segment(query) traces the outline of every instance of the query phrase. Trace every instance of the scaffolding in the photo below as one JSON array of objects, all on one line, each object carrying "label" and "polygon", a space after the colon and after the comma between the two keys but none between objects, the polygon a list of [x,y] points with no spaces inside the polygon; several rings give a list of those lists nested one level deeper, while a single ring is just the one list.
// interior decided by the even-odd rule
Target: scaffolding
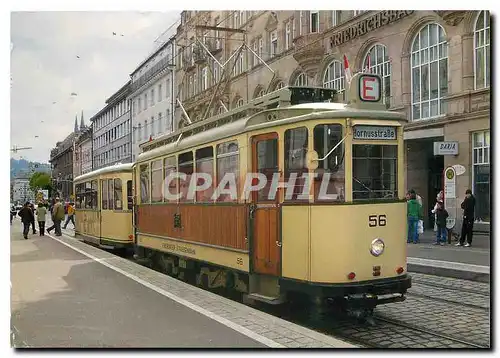
[{"label": "scaffolding", "polygon": [[[226,18],[214,26],[208,25],[209,12],[197,16],[196,20],[196,24],[192,25],[184,30],[186,37],[189,30],[194,30],[194,41],[187,45],[178,44],[184,54],[187,46],[191,46],[190,57],[188,60],[192,63],[188,66],[181,62],[181,67],[183,71],[176,97],[176,101],[181,112],[179,119],[179,126],[191,126],[194,122],[190,117],[186,108],[197,94],[187,98],[184,102],[180,97],[182,89],[186,87],[185,82],[188,76],[187,74],[193,66],[196,67],[197,60],[203,61],[212,62],[212,66],[207,66],[214,84],[210,89],[204,89],[204,91],[209,91],[205,96],[209,98],[208,103],[204,108],[203,113],[199,119],[203,121],[207,120],[210,116],[211,111],[217,103],[227,113],[229,110],[223,100],[232,80],[232,76],[240,57],[249,50],[273,75],[264,93],[268,93],[277,76],[274,70],[254,51],[247,45],[247,31],[243,29],[219,26]],[[240,41],[241,43],[229,56],[226,61],[220,60],[213,54],[214,50],[207,43],[207,39],[215,39],[216,42],[227,44],[226,34],[242,34],[241,38],[237,39],[229,39],[232,41]],[[213,65],[218,67],[217,74],[213,71]],[[214,31],[214,36],[206,36],[210,31]],[[186,62],[186,57],[182,55],[182,62]],[[222,51],[225,46],[220,45]],[[247,94],[248,92],[248,80],[247,82]],[[213,113],[216,116],[221,113]],[[250,75],[246,72],[245,76]],[[225,35],[220,36],[221,33]]]}]

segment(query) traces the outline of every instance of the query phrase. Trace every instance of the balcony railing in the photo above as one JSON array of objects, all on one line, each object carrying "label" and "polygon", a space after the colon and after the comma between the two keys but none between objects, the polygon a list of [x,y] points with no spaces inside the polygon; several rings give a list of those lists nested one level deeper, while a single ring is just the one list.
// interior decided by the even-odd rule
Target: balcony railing
[{"label": "balcony railing", "polygon": [[170,58],[163,58],[151,68],[136,81],[132,83],[131,88],[131,92],[133,92],[142,86],[146,83],[153,77],[161,71],[166,68],[170,65],[172,64],[170,60]]}]

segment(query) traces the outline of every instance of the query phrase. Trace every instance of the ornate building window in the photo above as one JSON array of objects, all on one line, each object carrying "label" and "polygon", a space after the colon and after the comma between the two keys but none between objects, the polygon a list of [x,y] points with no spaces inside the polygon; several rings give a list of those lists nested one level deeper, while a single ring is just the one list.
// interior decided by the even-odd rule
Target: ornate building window
[{"label": "ornate building window", "polygon": [[448,94],[448,44],[446,40],[446,35],[444,29],[438,24],[432,23],[424,26],[415,37],[412,46],[411,64],[412,104],[412,119],[417,120],[431,118],[443,115],[446,111],[443,99]]},{"label": "ornate building window", "polygon": [[310,33],[318,33],[319,31],[319,12],[317,11],[310,11],[310,17],[309,21],[310,29]]},{"label": "ornate building window", "polygon": [[476,21],[474,35],[474,61],[475,69],[474,67],[475,89],[486,88],[490,86],[490,21],[489,11],[481,11]]},{"label": "ornate building window", "polygon": [[376,44],[369,49],[365,57],[363,64],[363,69],[368,72],[377,74],[382,77],[384,98],[384,102],[387,108],[391,107],[390,106],[391,92],[391,78],[392,68],[390,60],[386,46],[380,44]]},{"label": "ornate building window", "polygon": [[343,66],[341,62],[336,60],[333,60],[326,69],[323,80],[323,87],[337,90],[338,93],[344,93],[345,87],[345,79],[344,70]]},{"label": "ornate building window", "polygon": [[490,130],[472,133],[472,160],[473,164],[472,179],[472,189],[473,193],[476,198],[475,213],[476,220],[480,222],[490,222],[490,183],[491,179],[490,170]]},{"label": "ornate building window", "polygon": [[308,86],[308,79],[305,73],[300,73],[296,78],[294,82],[294,85],[297,86]]}]

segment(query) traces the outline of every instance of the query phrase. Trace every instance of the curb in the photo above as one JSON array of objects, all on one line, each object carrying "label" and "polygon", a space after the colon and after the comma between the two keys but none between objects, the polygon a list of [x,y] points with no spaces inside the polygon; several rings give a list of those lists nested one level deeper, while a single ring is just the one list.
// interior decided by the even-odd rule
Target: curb
[{"label": "curb", "polygon": [[433,260],[408,257],[407,268],[408,272],[420,273],[453,278],[462,279],[479,282],[490,283],[490,266],[484,266],[445,261]]}]

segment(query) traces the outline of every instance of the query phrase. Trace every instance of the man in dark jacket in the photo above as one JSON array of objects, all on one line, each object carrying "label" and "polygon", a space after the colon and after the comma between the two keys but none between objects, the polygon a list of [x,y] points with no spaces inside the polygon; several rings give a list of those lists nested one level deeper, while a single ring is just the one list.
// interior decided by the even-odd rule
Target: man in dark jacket
[{"label": "man in dark jacket", "polygon": [[461,235],[459,243],[456,244],[456,246],[464,246],[465,239],[467,236],[467,242],[464,247],[471,247],[473,228],[475,213],[475,198],[472,194],[472,192],[469,188],[466,192],[466,196],[464,200],[461,205],[461,207],[463,210],[463,218]]},{"label": "man in dark jacket", "polygon": [[30,203],[30,207],[32,211],[33,215],[33,220],[31,224],[32,224],[33,235],[34,234],[38,233],[37,232],[35,226],[35,219],[36,211],[34,207],[34,204]]},{"label": "man in dark jacket", "polygon": [[437,208],[435,212],[436,216],[436,225],[437,229],[435,245],[439,245],[443,246],[446,242],[447,234],[446,221],[449,216],[448,212],[444,209],[444,205],[442,200],[437,201]]},{"label": "man in dark jacket", "polygon": [[32,222],[34,221],[34,215],[30,207],[30,203],[26,202],[23,208],[19,211],[18,215],[21,217],[21,220],[23,224],[23,235],[25,239],[28,239],[29,230]]}]

